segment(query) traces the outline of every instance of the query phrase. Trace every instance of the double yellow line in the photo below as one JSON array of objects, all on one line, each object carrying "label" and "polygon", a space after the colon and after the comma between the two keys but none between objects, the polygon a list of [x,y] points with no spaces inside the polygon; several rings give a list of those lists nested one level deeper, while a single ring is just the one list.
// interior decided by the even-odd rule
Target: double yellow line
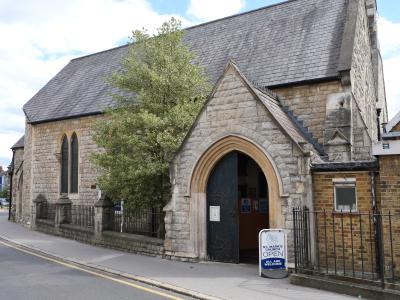
[{"label": "double yellow line", "polygon": [[124,280],[120,279],[107,275],[93,271],[71,264],[39,254],[13,245],[2,241],[0,241],[0,245],[1,244],[7,247],[12,248],[21,252],[38,257],[45,260],[61,265],[65,267],[77,270],[102,278],[106,279],[125,285],[147,292],[153,294],[169,299],[176,300],[183,300],[181,298],[162,292],[146,287]]}]

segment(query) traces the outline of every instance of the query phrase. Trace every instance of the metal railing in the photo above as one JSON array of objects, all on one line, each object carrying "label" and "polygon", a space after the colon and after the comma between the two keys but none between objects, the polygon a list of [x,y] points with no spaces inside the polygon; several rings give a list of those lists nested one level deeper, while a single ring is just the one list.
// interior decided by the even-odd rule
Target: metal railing
[{"label": "metal railing", "polygon": [[160,209],[144,209],[138,210],[128,209],[124,209],[119,206],[114,207],[114,211],[113,230],[117,232],[122,232],[135,234],[153,237],[164,238],[165,234],[164,223],[164,212]]},{"label": "metal railing", "polygon": [[50,203],[45,202],[41,203],[38,203],[37,206],[37,212],[36,219],[42,220],[46,220],[54,222],[55,220],[56,206],[54,203]]},{"label": "metal railing", "polygon": [[90,228],[94,228],[95,209],[94,206],[84,205],[72,205],[71,208],[71,224],[74,225],[82,227]]},{"label": "metal railing", "polygon": [[295,272],[315,273],[362,280],[379,282],[384,286],[388,284],[400,286],[400,242],[399,238],[400,228],[400,214],[391,212],[383,213],[378,211],[364,212],[346,212],[310,211],[306,208],[293,210],[293,220],[295,267]]}]

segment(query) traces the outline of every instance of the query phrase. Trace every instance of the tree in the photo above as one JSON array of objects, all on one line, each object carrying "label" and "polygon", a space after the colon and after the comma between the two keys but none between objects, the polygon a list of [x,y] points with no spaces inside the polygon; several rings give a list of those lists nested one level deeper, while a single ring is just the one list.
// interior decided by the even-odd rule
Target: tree
[{"label": "tree", "polygon": [[169,163],[193,122],[210,91],[211,87],[195,56],[182,41],[184,33],[179,22],[173,18],[161,26],[155,36],[149,36],[145,30],[132,32],[129,53],[121,62],[121,70],[111,77],[110,84],[120,91],[115,97],[118,106],[106,112],[106,121],[101,121],[95,128],[94,140],[104,151],[94,155],[94,161],[100,168],[101,176],[97,179],[101,189],[114,200],[123,199],[131,208],[163,206],[170,199]]},{"label": "tree", "polygon": [[9,199],[10,194],[9,193],[9,187],[6,187],[0,190],[0,198],[4,198]]}]

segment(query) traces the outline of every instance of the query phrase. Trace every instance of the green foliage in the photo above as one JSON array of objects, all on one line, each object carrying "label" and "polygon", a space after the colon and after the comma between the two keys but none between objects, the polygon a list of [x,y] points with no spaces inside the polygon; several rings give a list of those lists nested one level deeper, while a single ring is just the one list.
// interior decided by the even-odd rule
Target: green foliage
[{"label": "green foliage", "polygon": [[150,37],[145,30],[132,32],[129,54],[122,60],[122,69],[111,77],[110,83],[121,92],[116,96],[118,107],[107,112],[108,118],[97,125],[93,139],[106,151],[94,154],[94,161],[100,168],[103,175],[98,178],[100,188],[114,200],[123,199],[130,207],[151,207],[164,205],[170,198],[169,163],[188,131],[210,91],[211,87],[202,69],[196,61],[196,57],[182,41],[183,33],[180,22],[172,18],[169,22],[164,23],[155,36]]},{"label": "green foliage", "polygon": [[1,190],[0,191],[0,198],[6,198],[8,200],[10,195],[9,192],[9,188],[8,187]]}]

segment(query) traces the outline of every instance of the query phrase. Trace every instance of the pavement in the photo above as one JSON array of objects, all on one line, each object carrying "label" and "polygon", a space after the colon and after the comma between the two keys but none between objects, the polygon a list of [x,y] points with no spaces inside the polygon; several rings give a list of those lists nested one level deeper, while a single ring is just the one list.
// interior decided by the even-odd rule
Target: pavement
[{"label": "pavement", "polygon": [[168,260],[160,258],[137,255],[89,245],[72,240],[53,236],[30,230],[20,225],[7,221],[6,213],[0,211],[0,238],[65,261],[74,263],[126,277],[155,286],[200,299],[241,299],[302,300],[327,300],[356,299],[352,297],[315,289],[291,285],[288,279],[269,279],[258,277],[258,265],[242,264],[233,264],[210,262],[190,263]]}]

